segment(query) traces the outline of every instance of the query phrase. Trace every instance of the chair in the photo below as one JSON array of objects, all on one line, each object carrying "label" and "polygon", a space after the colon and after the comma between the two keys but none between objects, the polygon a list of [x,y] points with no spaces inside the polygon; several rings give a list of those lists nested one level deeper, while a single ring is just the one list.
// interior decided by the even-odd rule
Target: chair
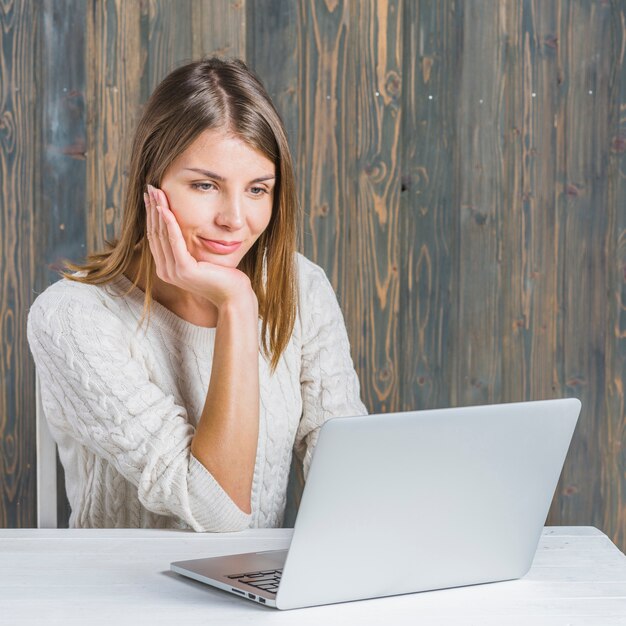
[{"label": "chair", "polygon": [[41,397],[39,380],[36,375],[36,435],[37,457],[37,528],[57,528],[58,523],[57,514],[57,446],[50,432],[45,417]]}]

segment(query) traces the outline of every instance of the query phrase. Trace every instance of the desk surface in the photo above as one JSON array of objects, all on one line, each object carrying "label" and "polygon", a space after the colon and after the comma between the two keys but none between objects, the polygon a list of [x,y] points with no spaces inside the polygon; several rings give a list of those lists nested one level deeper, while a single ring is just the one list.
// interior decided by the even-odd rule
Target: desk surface
[{"label": "desk surface", "polygon": [[266,529],[223,534],[199,534],[179,531],[110,529],[106,530],[0,530],[0,625],[82,624],[101,625],[219,624],[364,625],[443,624],[518,625],[559,624],[626,625],[626,558],[604,534],[592,527],[546,527],[529,574],[519,580],[288,611],[281,611],[261,606],[170,572],[170,561],[232,553],[288,547],[291,529]]}]

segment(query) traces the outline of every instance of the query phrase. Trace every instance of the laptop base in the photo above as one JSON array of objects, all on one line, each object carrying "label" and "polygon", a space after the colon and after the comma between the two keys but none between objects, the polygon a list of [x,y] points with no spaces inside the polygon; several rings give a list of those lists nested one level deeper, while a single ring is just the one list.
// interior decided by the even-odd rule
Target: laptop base
[{"label": "laptop base", "polygon": [[224,556],[173,562],[170,567],[172,571],[203,583],[208,584],[266,606],[276,608],[276,594],[245,584],[230,576],[247,572],[266,571],[282,569],[287,555],[287,549],[281,550],[237,554]]}]

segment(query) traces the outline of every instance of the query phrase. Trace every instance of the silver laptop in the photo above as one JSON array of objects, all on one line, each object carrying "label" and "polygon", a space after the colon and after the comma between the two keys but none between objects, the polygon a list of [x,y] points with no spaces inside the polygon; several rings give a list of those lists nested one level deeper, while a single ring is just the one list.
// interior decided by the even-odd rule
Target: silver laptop
[{"label": "silver laptop", "polygon": [[582,404],[576,398],[330,419],[321,429],[288,550],[241,554],[170,563],[173,571],[259,603],[281,610],[513,579],[524,576],[530,568]]}]

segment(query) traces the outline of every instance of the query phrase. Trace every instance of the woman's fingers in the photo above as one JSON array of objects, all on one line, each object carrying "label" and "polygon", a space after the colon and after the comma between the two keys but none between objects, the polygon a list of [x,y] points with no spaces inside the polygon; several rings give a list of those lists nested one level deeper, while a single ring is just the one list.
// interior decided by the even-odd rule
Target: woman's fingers
[{"label": "woman's fingers", "polygon": [[158,274],[162,274],[165,267],[165,260],[160,240],[158,229],[158,219],[155,206],[149,193],[144,193],[144,198],[146,210],[147,231],[146,233],[151,251],[153,256]]},{"label": "woman's fingers", "polygon": [[254,296],[248,277],[238,269],[221,267],[208,262],[198,262],[189,251],[176,217],[169,207],[167,197],[163,191],[148,185],[148,192],[145,196],[147,215],[147,234],[151,251],[155,260],[157,275],[160,279],[189,291],[194,292],[218,305],[230,297],[239,296],[240,292],[248,290]]},{"label": "woman's fingers", "polygon": [[161,189],[151,188],[155,214],[155,218],[158,223],[158,236],[167,269],[167,276],[171,282],[175,281],[177,276],[186,273],[191,267],[196,265],[196,261],[191,255],[188,250],[179,225],[174,215],[169,208],[167,198]]},{"label": "woman's fingers", "polygon": [[159,199],[156,189],[152,188],[151,192],[154,209],[154,213],[157,224],[157,229],[159,241],[163,255],[166,268],[165,276],[170,280],[176,276],[176,264],[169,240],[169,236],[168,229],[163,216],[162,200]]}]

